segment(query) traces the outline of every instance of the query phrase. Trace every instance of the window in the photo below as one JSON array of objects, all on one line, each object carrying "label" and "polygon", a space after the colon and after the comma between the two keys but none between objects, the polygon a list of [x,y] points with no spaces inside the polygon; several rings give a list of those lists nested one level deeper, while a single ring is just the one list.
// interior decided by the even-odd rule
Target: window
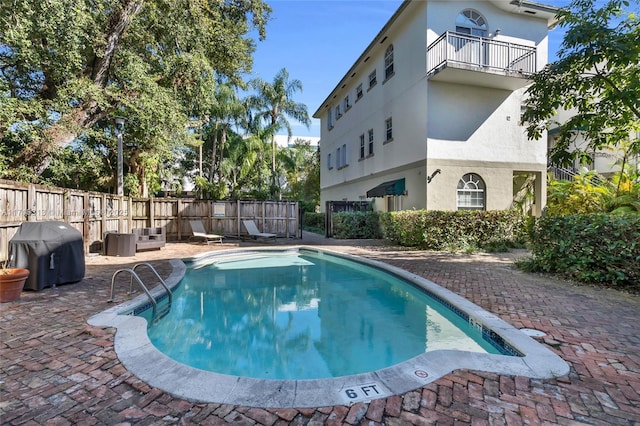
[{"label": "window", "polygon": [[357,87],[356,90],[356,101],[363,97],[363,86],[361,82]]},{"label": "window", "polygon": [[385,122],[386,132],[386,141],[388,142],[393,140],[392,122],[392,118],[388,118]]},{"label": "window", "polygon": [[373,155],[374,151],[374,133],[373,129],[369,129],[368,132],[368,156]]},{"label": "window", "polygon": [[348,95],[344,98],[343,103],[343,108],[345,112],[351,107],[349,96]]},{"label": "window", "polygon": [[365,136],[366,135],[362,134],[360,136],[360,159],[363,159],[365,156]]},{"label": "window", "polygon": [[348,153],[347,146],[346,144],[343,144],[342,149],[342,167],[345,167],[349,165]]},{"label": "window", "polygon": [[463,176],[458,183],[457,188],[457,206],[458,210],[485,210],[485,184],[481,177],[476,174],[470,173]]},{"label": "window", "polygon": [[331,130],[333,127],[333,118],[331,108],[328,112],[327,117],[327,126],[328,130]]},{"label": "window", "polygon": [[482,15],[473,9],[465,9],[457,17],[455,22],[456,26],[456,32],[475,36],[486,37],[487,33],[487,25],[486,21]]},{"label": "window", "polygon": [[393,51],[393,45],[391,45],[386,49],[385,54],[384,60],[385,68],[385,80],[386,80],[393,76],[394,72]]},{"label": "window", "polygon": [[335,116],[336,120],[340,118],[342,115],[340,108],[340,105],[337,105],[335,108]]},{"label": "window", "polygon": [[369,89],[370,89],[377,84],[376,70],[373,71],[373,72],[369,74]]},{"label": "window", "polygon": [[339,169],[348,166],[348,157],[347,146],[348,145],[344,144],[342,146],[337,148],[336,153],[336,167]]},{"label": "window", "polygon": [[332,161],[332,155],[330,152],[327,157],[327,165],[328,169],[332,169],[333,168]]}]

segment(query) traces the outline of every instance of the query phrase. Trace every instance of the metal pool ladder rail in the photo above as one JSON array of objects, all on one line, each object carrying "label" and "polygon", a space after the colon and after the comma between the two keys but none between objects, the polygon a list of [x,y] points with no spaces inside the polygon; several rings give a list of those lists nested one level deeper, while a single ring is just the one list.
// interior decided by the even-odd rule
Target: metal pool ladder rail
[{"label": "metal pool ladder rail", "polygon": [[[153,312],[152,321],[155,321],[165,316],[170,310],[172,302],[172,292],[160,276],[152,265],[146,262],[135,264],[132,268],[125,268],[115,271],[112,277],[110,297],[107,302],[114,302],[115,300],[114,296],[115,282],[116,277],[121,273],[125,272],[130,274],[130,285],[129,294],[133,294],[133,283],[134,279],[149,298],[153,308]],[[157,301],[150,292],[136,272],[136,269],[143,266],[148,267],[155,275],[164,289],[167,291],[168,302],[164,307],[161,312],[158,312]]]}]

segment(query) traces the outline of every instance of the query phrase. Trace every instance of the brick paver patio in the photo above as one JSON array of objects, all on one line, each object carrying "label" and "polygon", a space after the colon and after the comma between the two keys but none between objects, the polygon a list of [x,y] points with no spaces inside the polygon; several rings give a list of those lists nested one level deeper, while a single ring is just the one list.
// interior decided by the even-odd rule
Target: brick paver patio
[{"label": "brick paver patio", "polygon": [[[273,425],[286,424],[441,425],[521,425],[552,424],[627,425],[640,424],[640,297],[613,290],[579,286],[553,278],[520,272],[512,266],[513,254],[456,255],[399,249],[365,241],[334,241],[305,237],[304,241],[288,240],[295,244],[330,244],[331,248],[386,262],[425,277],[465,297],[515,326],[538,329],[548,334],[542,341],[563,357],[572,366],[569,376],[551,380],[538,380],[473,371],[456,371],[418,390],[368,403],[312,409],[261,409],[220,404],[201,404],[175,398],[140,381],[126,370],[118,360],[113,348],[113,330],[91,327],[85,322],[90,316],[111,306],[107,302],[112,272],[122,266],[148,260],[165,276],[170,272],[167,259],[183,257],[213,249],[230,248],[235,245],[169,244],[160,251],[138,253],[135,258],[87,257],[87,273],[82,282],[36,292],[24,292],[19,301],[0,305],[0,415],[4,425],[109,425],[220,424]],[[120,287],[119,297],[124,298],[124,290]]]}]

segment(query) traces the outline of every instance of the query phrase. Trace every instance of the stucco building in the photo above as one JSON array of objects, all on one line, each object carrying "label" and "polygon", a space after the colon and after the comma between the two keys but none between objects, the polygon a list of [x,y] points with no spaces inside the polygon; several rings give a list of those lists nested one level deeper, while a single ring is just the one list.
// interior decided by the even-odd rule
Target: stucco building
[{"label": "stucco building", "polygon": [[470,209],[507,209],[525,199],[524,194],[533,194],[525,209],[538,215],[545,205],[547,159],[545,137],[540,141],[528,141],[520,118],[528,77],[546,65],[548,56],[548,32],[555,22],[556,8],[522,0],[452,1],[428,0],[424,1],[404,1],[398,9],[314,113],[321,121],[321,208],[328,201],[352,201],[373,200],[377,211],[412,209],[445,210]]}]

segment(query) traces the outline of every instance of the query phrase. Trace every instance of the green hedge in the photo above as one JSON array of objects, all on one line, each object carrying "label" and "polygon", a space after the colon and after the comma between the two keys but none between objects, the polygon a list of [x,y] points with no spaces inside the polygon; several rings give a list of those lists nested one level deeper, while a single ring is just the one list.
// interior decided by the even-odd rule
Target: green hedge
[{"label": "green hedge", "polygon": [[436,211],[413,210],[386,213],[364,212],[335,213],[333,217],[335,238],[385,238],[399,245],[433,250],[466,251],[482,250],[497,251],[529,242],[533,256],[527,269],[565,274],[579,281],[596,284],[637,285],[640,281],[640,215],[616,215],[604,214],[545,216],[536,220],[513,211]]},{"label": "green hedge", "polygon": [[587,214],[589,215],[569,215],[545,216],[537,220],[533,230],[531,246],[533,257],[532,261],[536,269],[548,272],[565,274],[582,282],[598,284],[633,285],[640,283],[640,215],[630,215]]},{"label": "green hedge", "polygon": [[305,212],[303,215],[303,228],[307,228],[325,230],[325,213]]},{"label": "green hedge", "polygon": [[376,239],[381,238],[379,219],[379,214],[371,211],[359,212],[344,212],[334,213],[332,217],[333,227],[333,237],[339,239]]},{"label": "green hedge", "polygon": [[464,251],[472,251],[477,249],[504,250],[511,246],[522,244],[525,240],[527,220],[519,213],[512,211],[438,211],[413,210],[385,213],[381,213],[380,220],[383,234],[385,238],[400,245],[435,250]]}]

